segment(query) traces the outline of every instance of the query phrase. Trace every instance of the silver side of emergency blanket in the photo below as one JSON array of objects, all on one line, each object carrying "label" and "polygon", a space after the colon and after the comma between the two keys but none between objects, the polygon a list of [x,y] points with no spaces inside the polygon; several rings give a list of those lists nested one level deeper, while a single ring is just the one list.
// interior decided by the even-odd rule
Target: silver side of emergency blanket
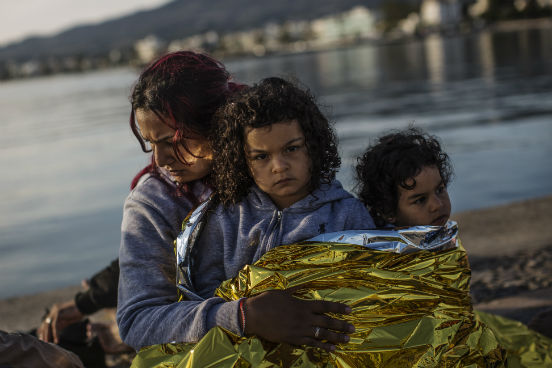
[{"label": "silver side of emergency blanket", "polygon": [[457,247],[457,239],[458,227],[456,222],[452,221],[448,221],[446,225],[442,227],[438,226],[419,226],[404,228],[396,228],[372,230],[353,230],[322,234],[308,240],[310,242],[325,242],[361,245],[379,251],[387,251],[397,253],[406,253],[424,250],[438,251]]}]

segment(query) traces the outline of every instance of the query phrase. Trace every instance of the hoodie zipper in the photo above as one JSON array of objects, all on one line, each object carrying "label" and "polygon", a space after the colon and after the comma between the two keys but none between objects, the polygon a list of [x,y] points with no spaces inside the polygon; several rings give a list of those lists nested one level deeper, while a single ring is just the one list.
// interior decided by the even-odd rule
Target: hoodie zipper
[{"label": "hoodie zipper", "polygon": [[275,244],[279,237],[277,236],[278,234],[283,213],[283,211],[277,210],[275,212],[275,221],[271,224],[269,232],[269,240],[266,247],[265,252],[275,247],[278,244]]}]

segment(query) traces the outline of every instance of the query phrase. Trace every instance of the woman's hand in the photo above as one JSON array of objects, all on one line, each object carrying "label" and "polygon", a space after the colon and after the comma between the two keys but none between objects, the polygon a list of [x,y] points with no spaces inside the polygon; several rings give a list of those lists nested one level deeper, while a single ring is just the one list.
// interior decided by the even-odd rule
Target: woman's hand
[{"label": "woman's hand", "polygon": [[272,290],[246,299],[244,303],[245,313],[245,334],[258,336],[269,341],[280,343],[287,343],[295,345],[306,345],[320,348],[330,351],[335,350],[335,343],[345,343],[349,341],[348,334],[354,332],[354,326],[344,321],[328,317],[325,313],[349,314],[352,310],[346,305],[341,303],[315,300],[302,300],[292,296],[292,291]]},{"label": "woman's hand", "polygon": [[77,308],[74,301],[70,301],[64,303],[54,304],[50,311],[37,330],[37,337],[42,340],[48,342],[53,342],[57,344],[59,343],[59,336],[62,330],[66,327],[81,320],[84,316]]}]

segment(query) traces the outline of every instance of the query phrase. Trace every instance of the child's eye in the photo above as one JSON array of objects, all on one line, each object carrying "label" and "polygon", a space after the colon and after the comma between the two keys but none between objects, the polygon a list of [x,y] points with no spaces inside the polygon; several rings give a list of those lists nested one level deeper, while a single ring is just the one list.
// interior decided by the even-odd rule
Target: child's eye
[{"label": "child's eye", "polygon": [[412,203],[417,204],[421,204],[425,203],[426,199],[426,197],[420,197],[418,198]]},{"label": "child's eye", "polygon": [[292,152],[296,151],[301,147],[297,146],[290,146],[286,148],[287,153],[288,152]]},{"label": "child's eye", "polygon": [[267,154],[257,154],[252,157],[252,160],[263,160],[267,158]]},{"label": "child's eye", "polygon": [[438,187],[436,193],[438,194],[442,194],[444,191],[445,193],[446,187],[443,185],[442,185]]}]

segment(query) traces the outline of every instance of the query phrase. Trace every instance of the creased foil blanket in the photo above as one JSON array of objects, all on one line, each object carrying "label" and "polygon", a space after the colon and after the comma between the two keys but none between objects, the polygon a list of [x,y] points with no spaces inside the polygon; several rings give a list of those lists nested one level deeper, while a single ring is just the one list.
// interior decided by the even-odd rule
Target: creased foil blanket
[{"label": "creased foil blanket", "polygon": [[348,304],[353,310],[352,314],[339,317],[350,321],[356,329],[348,343],[337,345],[336,351],[330,353],[319,349],[270,343],[255,337],[242,338],[220,328],[214,328],[196,344],[165,344],[142,348],[133,363],[134,367],[441,367],[552,367],[552,340],[530,330],[519,322],[483,313],[473,313],[469,291],[470,271],[465,251],[456,241],[456,223],[449,222],[445,228],[421,227],[398,230],[361,231],[322,235],[307,242],[277,247],[267,253],[253,265],[245,266],[236,278],[224,282],[215,294],[230,301],[256,295],[266,290],[298,288],[294,295],[299,298],[336,301]]}]

